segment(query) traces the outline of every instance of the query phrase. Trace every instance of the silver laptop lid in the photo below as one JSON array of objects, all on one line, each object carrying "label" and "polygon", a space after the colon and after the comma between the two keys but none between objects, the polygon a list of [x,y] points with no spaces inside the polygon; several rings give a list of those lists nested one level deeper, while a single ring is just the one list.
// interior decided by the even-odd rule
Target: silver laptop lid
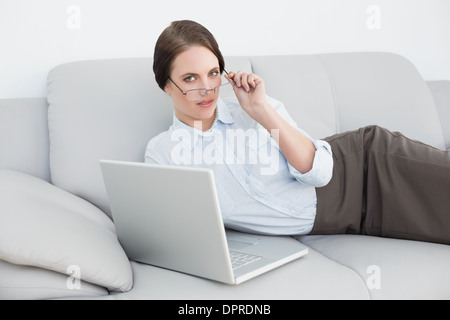
[{"label": "silver laptop lid", "polygon": [[168,166],[131,162],[101,160],[100,163],[115,225],[119,240],[130,259],[227,283],[234,283],[234,279],[229,256],[225,233],[216,192],[213,173],[210,169]]}]

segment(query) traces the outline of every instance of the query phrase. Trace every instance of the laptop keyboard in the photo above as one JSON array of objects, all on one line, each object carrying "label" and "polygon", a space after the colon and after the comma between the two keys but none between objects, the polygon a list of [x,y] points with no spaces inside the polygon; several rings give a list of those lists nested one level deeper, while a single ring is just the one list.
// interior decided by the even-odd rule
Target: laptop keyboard
[{"label": "laptop keyboard", "polygon": [[238,252],[234,251],[230,251],[230,255],[232,264],[232,269],[234,270],[241,267],[258,260],[262,258],[259,256],[252,255]]}]

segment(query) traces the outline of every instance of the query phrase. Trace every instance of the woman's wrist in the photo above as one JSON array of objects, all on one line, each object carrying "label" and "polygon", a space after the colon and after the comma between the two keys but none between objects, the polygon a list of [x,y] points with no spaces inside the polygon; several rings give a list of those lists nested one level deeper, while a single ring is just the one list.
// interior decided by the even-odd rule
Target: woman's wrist
[{"label": "woman's wrist", "polygon": [[279,125],[277,124],[277,120],[279,116],[278,114],[272,106],[267,102],[266,102],[262,104],[251,109],[255,110],[254,111],[254,113],[249,115],[257,122],[267,130],[270,132],[270,130],[275,129],[279,129]]}]

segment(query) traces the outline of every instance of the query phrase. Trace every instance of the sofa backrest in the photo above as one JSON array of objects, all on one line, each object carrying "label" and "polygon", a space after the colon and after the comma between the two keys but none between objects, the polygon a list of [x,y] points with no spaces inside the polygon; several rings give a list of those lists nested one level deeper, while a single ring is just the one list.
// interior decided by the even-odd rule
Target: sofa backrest
[{"label": "sofa backrest", "polygon": [[49,154],[49,146],[47,114],[47,98],[19,98],[17,99],[0,99],[0,169],[10,169],[20,171],[40,178],[47,181],[50,181]]},{"label": "sofa backrest", "polygon": [[268,94],[284,102],[292,116],[296,119],[299,126],[316,138],[324,137],[337,133],[356,129],[363,126],[376,124],[394,131],[399,131],[411,138],[419,140],[442,149],[444,145],[443,135],[438,115],[433,98],[425,82],[416,69],[406,58],[390,53],[337,53],[299,56],[251,57],[254,72],[265,79]]},{"label": "sofa backrest", "polygon": [[48,78],[48,97],[49,109],[48,114],[50,145],[50,163],[52,183],[95,204],[110,216],[110,211],[99,165],[99,159],[112,159],[132,161],[142,161],[146,145],[150,138],[160,132],[167,129],[172,117],[171,101],[156,85],[152,71],[152,59],[148,58],[87,61],[70,63],[59,66],[50,71]]},{"label": "sofa backrest", "polygon": [[[172,122],[173,110],[170,99],[156,84],[152,70],[152,58],[119,59],[75,62],[62,65],[51,70],[48,77],[48,116],[50,147],[50,166],[52,183],[95,204],[107,214],[111,215],[99,165],[99,159],[142,161],[147,143],[152,137],[168,128]],[[343,53],[336,54],[259,57],[226,57],[226,69],[235,71],[239,70],[252,71],[264,78],[268,94],[284,103],[298,125],[316,138],[322,138],[335,133],[358,128],[364,125],[377,124],[439,147],[443,148],[443,136],[433,99],[425,83],[411,63],[397,55],[382,53]],[[233,93],[225,89],[221,94],[227,96]]]},{"label": "sofa backrest", "polygon": [[445,149],[450,151],[450,80],[435,80],[433,81],[427,81],[427,84],[433,96],[441,123],[444,138],[445,142]]}]

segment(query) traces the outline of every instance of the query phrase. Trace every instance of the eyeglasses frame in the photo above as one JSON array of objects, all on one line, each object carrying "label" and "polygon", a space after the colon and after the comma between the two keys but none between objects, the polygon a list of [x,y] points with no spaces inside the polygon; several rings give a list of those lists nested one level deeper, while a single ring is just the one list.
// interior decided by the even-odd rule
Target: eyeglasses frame
[{"label": "eyeglasses frame", "polygon": [[[214,91],[215,94],[216,92],[216,90],[221,87],[229,84],[231,85],[230,81],[226,83],[211,89],[201,88],[188,90],[185,92],[170,78],[172,77],[168,77],[168,78],[181,92],[184,96],[186,96],[188,92],[197,91],[203,91],[204,89],[205,94],[201,97],[206,97],[209,91]],[[228,75],[228,72],[224,69],[223,71]]]}]

